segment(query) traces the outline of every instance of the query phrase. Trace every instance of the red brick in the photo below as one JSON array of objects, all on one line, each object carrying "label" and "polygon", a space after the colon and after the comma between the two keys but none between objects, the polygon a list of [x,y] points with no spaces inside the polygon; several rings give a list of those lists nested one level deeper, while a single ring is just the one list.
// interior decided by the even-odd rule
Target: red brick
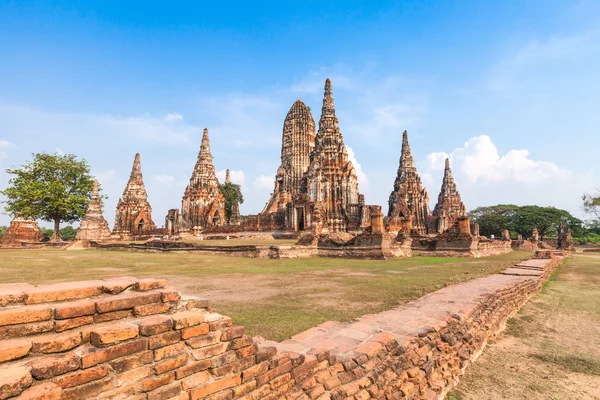
[{"label": "red brick", "polygon": [[109,363],[112,368],[118,373],[120,373],[134,369],[147,364],[153,363],[153,351],[145,351],[129,356],[120,358]]},{"label": "red brick", "polygon": [[93,315],[95,312],[95,305],[92,301],[88,300],[81,300],[67,303],[57,304],[54,308],[54,315],[55,319],[65,319],[78,317],[82,316]]},{"label": "red brick", "polygon": [[200,323],[202,324],[191,327],[187,328],[181,330],[182,334],[182,339],[188,339],[194,337],[205,335],[209,332],[209,324],[207,323]]},{"label": "red brick", "polygon": [[160,348],[180,341],[181,337],[181,331],[170,331],[155,336],[149,337],[149,349],[155,349]]},{"label": "red brick", "polygon": [[186,364],[187,360],[186,354],[180,354],[177,356],[172,358],[166,359],[158,363],[154,366],[154,370],[157,375],[163,374],[164,373],[175,369],[181,367]]},{"label": "red brick", "polygon": [[220,391],[226,389],[233,387],[241,383],[241,379],[239,374],[233,376],[221,379],[215,381],[197,388],[190,391],[190,400],[196,400],[201,399],[212,394]]},{"label": "red brick", "polygon": [[121,357],[146,350],[148,347],[147,339],[139,339],[139,340],[123,343],[105,349],[89,348],[84,351],[82,357],[82,368],[88,368],[95,365]]},{"label": "red brick", "polygon": [[171,315],[172,321],[173,319],[175,329],[181,329],[200,324],[204,321],[205,317],[204,313],[195,311],[184,311]]},{"label": "red brick", "polygon": [[33,322],[46,321],[52,319],[52,311],[51,307],[44,305],[39,306],[26,306],[3,310],[0,311],[0,326],[23,324]]},{"label": "red brick", "polygon": [[103,280],[103,291],[114,295],[120,293],[133,286],[138,279],[131,277],[115,277],[113,278],[108,278]]},{"label": "red brick", "polygon": [[253,345],[254,343],[253,339],[251,337],[247,336],[243,336],[240,338],[232,340],[229,344],[229,349],[234,350]]},{"label": "red brick", "polygon": [[78,346],[82,343],[81,334],[78,332],[67,332],[65,333],[57,334],[51,333],[51,334],[34,337],[32,341],[33,342],[32,351],[42,353],[56,353],[68,351]]},{"label": "red brick", "polygon": [[159,361],[165,358],[169,358],[184,352],[186,347],[184,343],[180,342],[172,345],[167,346],[154,350],[154,357],[155,361]]},{"label": "red brick", "polygon": [[116,311],[99,314],[94,315],[94,323],[101,323],[110,321],[119,320],[125,319],[133,317],[133,312],[130,310],[119,310],[121,311]]},{"label": "red brick", "polygon": [[147,394],[147,400],[167,400],[179,395],[181,392],[181,386],[179,382],[176,382],[166,386],[161,387]]},{"label": "red brick", "polygon": [[97,313],[104,313],[128,309],[132,309],[133,307],[152,303],[156,303],[160,301],[160,293],[137,293],[128,292],[117,295],[105,297],[105,298],[94,299],[96,306]]},{"label": "red brick", "polygon": [[43,321],[45,322],[40,322],[0,327],[0,340],[3,340],[11,338],[15,338],[37,334],[48,332],[54,329],[54,321]]},{"label": "red brick", "polygon": [[23,303],[25,295],[24,291],[35,288],[32,285],[24,283],[12,283],[10,284],[0,284],[0,306],[3,306],[16,304]]},{"label": "red brick", "polygon": [[90,298],[88,297],[96,296],[102,293],[102,285],[100,281],[83,281],[79,282],[59,283],[58,284],[40,285],[33,289],[27,290],[25,296],[25,304],[35,304],[68,300]]},{"label": "red brick", "polygon": [[45,382],[30,388],[23,392],[19,398],[19,400],[62,400],[62,389],[55,384],[50,382]]},{"label": "red brick", "polygon": [[142,386],[142,391],[147,392],[152,391],[159,387],[170,384],[175,380],[175,376],[173,372],[171,372],[160,376],[154,377],[143,380],[141,384]]},{"label": "red brick", "polygon": [[100,366],[84,370],[77,371],[66,375],[61,376],[53,380],[57,385],[64,389],[73,387],[88,383],[89,382],[100,379],[104,377],[108,374],[108,368],[105,364]]},{"label": "red brick", "polygon": [[158,314],[165,313],[169,310],[169,305],[164,303],[156,303],[154,304],[150,304],[139,306],[134,307],[134,314],[137,316],[146,316]]},{"label": "red brick", "polygon": [[10,340],[0,341],[0,363],[7,361],[14,360],[26,356],[29,352],[32,346],[31,340],[13,339],[15,340]]},{"label": "red brick", "polygon": [[368,356],[367,357],[371,358],[378,354],[383,350],[383,347],[381,343],[377,342],[366,342],[356,348],[355,352],[364,354]]},{"label": "red brick", "polygon": [[132,339],[138,336],[138,326],[133,324],[121,323],[116,324],[90,331],[90,340],[92,344],[98,347],[103,346],[110,345]]},{"label": "red brick", "polygon": [[231,318],[227,317],[223,317],[218,320],[209,323],[210,329],[212,331],[214,331],[221,330],[232,325],[232,321]]},{"label": "red brick", "polygon": [[221,339],[223,341],[229,341],[238,338],[242,337],[244,335],[245,329],[243,326],[235,325],[233,325],[222,330]]},{"label": "red brick", "polygon": [[205,309],[209,308],[210,304],[209,300],[205,298],[201,298],[193,296],[183,296],[182,295],[181,300],[186,305],[186,309],[190,310],[195,309]]},{"label": "red brick", "polygon": [[182,380],[182,386],[184,390],[189,390],[196,387],[201,385],[207,382],[211,379],[211,374],[207,371],[202,371],[187,377]]},{"label": "red brick", "polygon": [[164,289],[159,291],[161,294],[161,300],[163,303],[172,302],[178,301],[181,297],[179,292],[174,290],[170,290]]},{"label": "red brick", "polygon": [[213,357],[220,354],[224,353],[227,349],[227,343],[219,343],[212,345],[208,346],[195,350],[191,351],[192,356],[197,360],[201,360],[207,358]]},{"label": "red brick", "polygon": [[57,333],[86,325],[94,324],[94,320],[93,316],[84,316],[68,319],[56,321],[54,323],[54,327]]},{"label": "red brick", "polygon": [[138,368],[127,370],[121,373],[118,377],[120,382],[138,382],[145,378],[149,377],[154,375],[154,371],[151,365],[145,365]]},{"label": "red brick", "polygon": [[36,359],[27,363],[27,365],[31,367],[31,373],[34,378],[39,380],[46,379],[79,369],[81,365],[81,361],[80,357],[73,353],[62,354]]},{"label": "red brick", "polygon": [[170,331],[173,327],[173,321],[169,318],[165,316],[156,316],[148,318],[138,321],[132,321],[139,326],[140,335],[147,336],[151,336],[159,334],[165,332]]},{"label": "red brick", "polygon": [[239,358],[245,358],[255,354],[258,352],[258,348],[257,344],[253,344],[253,345],[236,350],[236,354],[237,354]]},{"label": "red brick", "polygon": [[211,332],[205,335],[192,338],[186,341],[186,344],[192,348],[195,349],[215,344],[220,342],[221,332],[217,331],[218,332]]},{"label": "red brick", "polygon": [[69,389],[63,390],[61,400],[70,400],[91,399],[96,398],[97,394],[107,391],[115,387],[115,383],[111,377],[107,375],[107,377],[79,386]]},{"label": "red brick", "polygon": [[193,374],[203,371],[207,370],[211,365],[211,360],[204,360],[186,366],[178,369],[175,371],[176,375],[176,379],[182,379]]},{"label": "red brick", "polygon": [[166,280],[164,279],[153,279],[149,278],[147,279],[142,279],[135,283],[134,286],[134,290],[139,291],[147,291],[151,290],[164,288],[166,285]]},{"label": "red brick", "polygon": [[32,385],[33,380],[28,367],[17,365],[6,368],[0,368],[0,398],[4,399],[10,397],[18,395],[26,388]]}]

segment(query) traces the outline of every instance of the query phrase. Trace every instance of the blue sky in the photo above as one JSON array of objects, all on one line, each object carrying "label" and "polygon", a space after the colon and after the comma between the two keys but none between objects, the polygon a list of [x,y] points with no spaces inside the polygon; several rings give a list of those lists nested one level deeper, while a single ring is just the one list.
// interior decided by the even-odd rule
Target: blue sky
[{"label": "blue sky", "polygon": [[[167,209],[180,207],[180,199],[195,162],[203,128],[208,126],[215,166],[221,177],[229,167],[246,196],[241,213],[258,213],[268,198],[280,159],[281,131],[286,112],[298,97],[311,106],[315,120],[319,119],[324,79],[331,77],[341,130],[358,164],[360,187],[368,203],[386,206],[398,165],[402,131],[407,128],[417,167],[434,203],[440,188],[444,156],[450,155],[457,183],[468,209],[499,203],[554,205],[581,216],[580,195],[600,185],[597,163],[600,140],[600,3],[596,1],[407,1],[395,2],[353,1],[251,2],[173,2],[55,1],[45,5],[38,2],[0,0],[0,187],[9,181],[3,169],[31,160],[31,152],[69,152],[87,159],[106,192],[105,217],[112,223],[115,206],[128,177],[135,152],[141,152],[144,177],[156,223],[162,226]],[[0,224],[8,224],[10,217],[2,214]]]}]

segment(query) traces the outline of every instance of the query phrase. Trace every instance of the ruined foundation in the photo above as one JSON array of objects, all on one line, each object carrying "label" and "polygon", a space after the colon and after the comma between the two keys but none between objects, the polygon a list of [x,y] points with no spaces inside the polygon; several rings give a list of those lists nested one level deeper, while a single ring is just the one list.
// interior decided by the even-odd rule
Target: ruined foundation
[{"label": "ruined foundation", "polygon": [[177,291],[165,289],[165,280],[125,278],[48,285],[6,284],[0,288],[0,399],[176,399],[180,400],[265,399],[366,399],[371,398],[440,399],[454,386],[465,369],[480,353],[489,338],[503,329],[507,319],[541,288],[542,284],[562,259],[562,253],[540,252],[537,259],[525,261],[503,272],[442,289],[400,307],[374,315],[367,315],[346,323],[329,321],[280,343],[247,337],[242,326],[233,325],[231,319],[210,311],[206,299],[182,297]]}]

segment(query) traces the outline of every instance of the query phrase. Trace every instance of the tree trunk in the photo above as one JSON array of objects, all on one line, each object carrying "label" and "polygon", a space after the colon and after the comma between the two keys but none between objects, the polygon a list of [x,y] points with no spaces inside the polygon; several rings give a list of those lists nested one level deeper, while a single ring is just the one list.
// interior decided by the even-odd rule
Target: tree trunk
[{"label": "tree trunk", "polygon": [[60,231],[59,233],[60,227],[60,219],[58,218],[54,220],[54,230],[52,238],[51,237],[51,242],[61,242],[62,240],[60,236]]}]

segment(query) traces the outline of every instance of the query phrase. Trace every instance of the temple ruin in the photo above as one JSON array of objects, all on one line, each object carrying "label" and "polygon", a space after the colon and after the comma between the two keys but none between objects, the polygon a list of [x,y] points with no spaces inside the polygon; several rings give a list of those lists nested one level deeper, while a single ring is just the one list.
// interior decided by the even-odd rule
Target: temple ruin
[{"label": "temple ruin", "polygon": [[466,208],[462,201],[453,178],[450,166],[450,160],[446,158],[445,163],[445,167],[443,180],[437,203],[432,213],[433,218],[430,219],[428,226],[428,232],[441,234],[452,227],[459,218],[466,216]]},{"label": "temple ruin", "polygon": [[21,247],[23,243],[37,243],[42,241],[44,237],[35,219],[33,218],[26,218],[19,216],[15,216],[1,241],[2,247]]},{"label": "temple ruin", "polygon": [[203,135],[198,158],[188,185],[185,190],[182,200],[182,207],[181,211],[184,222],[191,229],[196,229],[208,226],[222,226],[225,222],[225,200],[219,188],[219,183],[215,173],[215,169],[213,163],[213,157],[210,150],[210,142],[207,128],[204,128]]},{"label": "temple ruin", "polygon": [[311,160],[311,155],[315,148],[315,123],[310,110],[301,100],[297,100],[290,109],[285,119],[283,127],[281,158],[281,164],[277,171],[274,190],[263,210],[263,214],[275,213],[279,211],[285,211],[287,204],[291,202],[294,197],[301,192],[304,175],[308,168]]},{"label": "temple ruin", "polygon": [[99,187],[98,180],[94,180],[94,184],[91,197],[86,214],[81,221],[76,236],[77,240],[105,240],[110,239],[111,233],[108,222],[103,218],[101,199],[99,193]]},{"label": "temple ruin", "polygon": [[428,193],[426,189],[422,186],[421,179],[416,169],[408,140],[408,133],[404,130],[402,140],[402,144],[400,160],[396,178],[394,182],[393,190],[389,198],[388,218],[391,224],[397,226],[401,225],[400,221],[404,220],[410,223],[411,229],[411,233],[421,234],[422,235],[427,233],[427,222],[430,214]]},{"label": "temple ruin", "polygon": [[140,154],[136,153],[129,180],[120,199],[117,204],[113,234],[118,236],[122,239],[128,240],[135,237],[146,236],[152,233],[156,228],[152,218],[152,209],[147,199],[147,194],[143,180],[140,161]]}]

